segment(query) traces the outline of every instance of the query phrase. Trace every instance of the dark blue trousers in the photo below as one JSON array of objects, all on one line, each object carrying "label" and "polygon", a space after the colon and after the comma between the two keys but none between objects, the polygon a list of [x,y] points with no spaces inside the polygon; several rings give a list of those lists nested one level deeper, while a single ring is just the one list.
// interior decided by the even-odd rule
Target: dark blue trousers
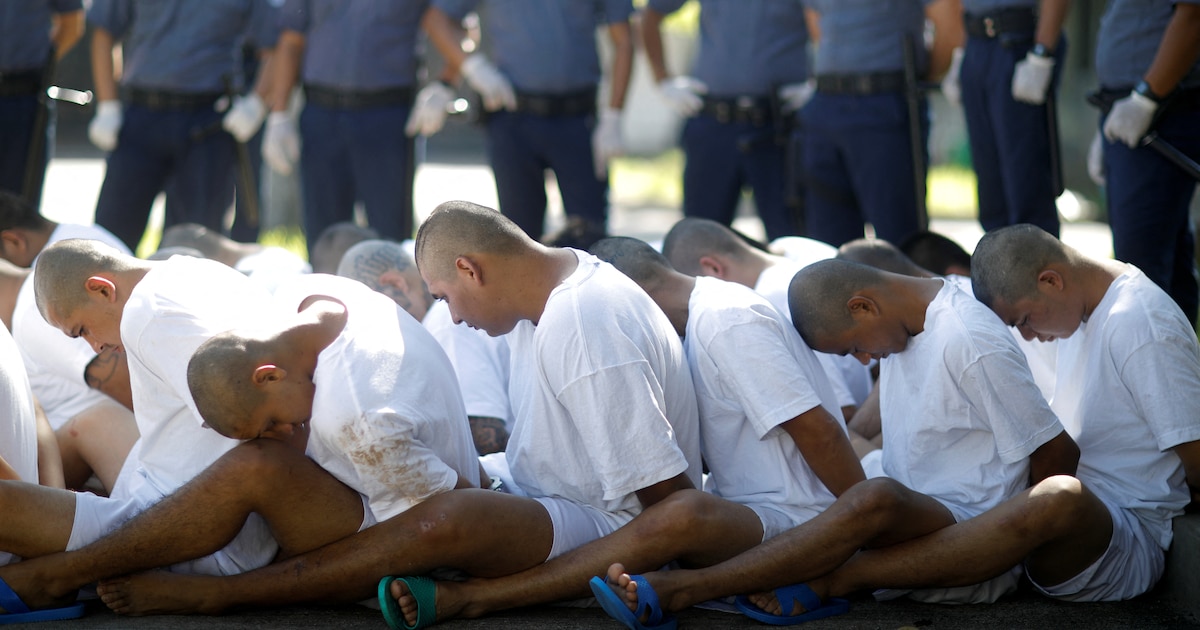
[{"label": "dark blue trousers", "polygon": [[[37,95],[0,97],[0,189],[16,194],[22,195],[26,172],[27,160],[38,103]],[[46,140],[35,177],[37,181],[33,204],[35,208],[39,205],[47,162],[54,144],[54,109],[51,103],[47,119]]]}]

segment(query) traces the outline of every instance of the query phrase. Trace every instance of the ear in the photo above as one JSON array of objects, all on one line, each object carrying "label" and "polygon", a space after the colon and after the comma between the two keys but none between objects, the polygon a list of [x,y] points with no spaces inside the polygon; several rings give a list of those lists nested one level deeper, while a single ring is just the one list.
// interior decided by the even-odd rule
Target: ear
[{"label": "ear", "polygon": [[99,295],[109,302],[115,302],[117,293],[115,284],[110,279],[99,276],[91,276],[85,280],[85,291],[90,294]]},{"label": "ear", "polygon": [[393,287],[406,295],[408,291],[408,282],[403,273],[396,270],[388,270],[379,276],[379,283]]},{"label": "ear", "polygon": [[1044,291],[1060,292],[1065,289],[1064,279],[1059,272],[1051,269],[1044,269],[1037,275],[1037,284],[1039,291]]},{"label": "ear", "polygon": [[255,386],[260,388],[270,383],[281,381],[285,379],[287,374],[286,370],[273,364],[265,364],[257,367],[252,376],[252,380]]},{"label": "ear", "polygon": [[698,262],[701,270],[699,275],[715,277],[726,281],[727,267],[724,261],[719,256],[706,255],[699,258]]},{"label": "ear", "polygon": [[27,243],[23,235],[16,230],[10,229],[0,231],[0,248],[2,248],[6,258],[19,258],[18,254],[23,254],[26,248]]},{"label": "ear", "polygon": [[868,297],[860,295],[853,295],[847,302],[846,306],[852,317],[856,320],[865,317],[878,317],[880,313],[878,303],[874,300]]},{"label": "ear", "polygon": [[476,284],[483,284],[482,270],[479,264],[470,258],[461,256],[455,259],[455,270],[459,277],[469,282]]}]

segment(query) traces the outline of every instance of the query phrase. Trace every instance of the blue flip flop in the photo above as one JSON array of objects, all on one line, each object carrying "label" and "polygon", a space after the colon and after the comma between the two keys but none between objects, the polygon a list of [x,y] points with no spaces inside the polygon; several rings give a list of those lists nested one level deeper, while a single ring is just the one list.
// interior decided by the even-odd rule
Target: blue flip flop
[{"label": "blue flip flop", "polygon": [[[775,589],[774,593],[781,605],[783,615],[775,615],[767,613],[755,605],[746,596],[738,596],[735,600],[735,607],[745,615],[762,623],[773,625],[793,625],[847,613],[849,609],[849,600],[834,598],[824,602],[805,584],[796,584]],[[805,609],[806,613],[791,615],[797,600]]]},{"label": "blue flip flop", "polygon": [[[589,585],[599,604],[608,615],[631,630],[675,630],[678,621],[672,616],[664,613],[660,607],[656,593],[649,583],[641,575],[635,575],[630,578],[637,584],[638,604],[636,611],[631,611],[623,598],[618,595],[603,577],[594,577],[589,580]],[[639,620],[644,615],[648,615],[645,624]]]},{"label": "blue flip flop", "polygon": [[74,619],[82,617],[84,613],[84,604],[80,603],[65,607],[32,611],[7,583],[0,579],[0,605],[6,612],[0,614],[0,625]]},{"label": "blue flip flop", "polygon": [[[436,623],[436,583],[431,579],[423,577],[405,577],[399,578],[388,576],[380,580],[378,587],[378,599],[385,621],[392,630],[415,630],[431,626]],[[417,622],[413,625],[408,625],[396,600],[390,593],[390,587],[393,582],[398,580],[404,582],[408,587],[410,594],[417,600]]]}]

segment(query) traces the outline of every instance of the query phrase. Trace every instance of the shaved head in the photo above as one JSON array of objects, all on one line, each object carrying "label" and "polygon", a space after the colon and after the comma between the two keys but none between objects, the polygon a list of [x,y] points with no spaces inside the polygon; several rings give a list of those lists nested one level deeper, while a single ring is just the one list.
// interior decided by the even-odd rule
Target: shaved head
[{"label": "shaved head", "polygon": [[789,287],[789,307],[795,327],[807,344],[813,347],[821,346],[821,341],[844,332],[852,326],[853,320],[847,304],[854,295],[863,290],[883,284],[886,279],[883,271],[858,263],[836,259],[816,262],[802,269],[794,276]]},{"label": "shaved head", "polygon": [[[433,301],[412,257],[402,244],[391,241],[381,240],[367,240],[354,245],[344,255],[337,268],[337,275],[359,281],[373,290],[386,295],[420,321]],[[398,282],[397,276],[403,280]]]},{"label": "shaved head", "polygon": [[976,298],[991,308],[999,301],[1010,305],[1036,293],[1039,273],[1053,263],[1069,263],[1079,255],[1045,230],[1031,224],[1018,224],[986,233],[979,242],[971,259],[972,285]]},{"label": "shaved head", "polygon": [[187,248],[199,251],[204,258],[220,260],[225,250],[227,238],[222,235],[196,223],[184,223],[171,226],[164,230],[159,246],[159,250],[164,250],[172,248]]},{"label": "shaved head", "polygon": [[863,238],[850,241],[839,247],[836,255],[838,259],[859,263],[889,272],[916,277],[922,277],[930,275],[929,271],[920,267],[897,247],[888,241],[881,239],[869,239]]},{"label": "shaved head", "polygon": [[675,224],[663,239],[663,254],[673,267],[682,273],[694,276],[701,273],[700,257],[710,255],[723,255],[738,259],[742,259],[753,246],[729,227],[712,220],[696,218],[684,218]]},{"label": "shaved head", "polygon": [[496,210],[466,201],[449,201],[439,205],[420,226],[415,241],[415,257],[423,276],[430,280],[446,278],[454,268],[454,262],[458,257],[476,254],[510,255],[515,254],[535,244],[516,224]]},{"label": "shaved head", "polygon": [[631,237],[610,237],[598,241],[591,249],[592,254],[609,263],[644,288],[653,285],[658,278],[673,270],[668,260],[646,242]]},{"label": "shaved head", "polygon": [[234,331],[225,331],[202,343],[189,361],[187,371],[188,386],[201,417],[207,425],[226,437],[237,437],[239,421],[245,418],[247,411],[256,408],[266,396],[253,385],[252,376],[259,363],[267,361],[268,348],[265,342],[240,335]]},{"label": "shaved head", "polygon": [[85,283],[89,277],[103,273],[119,273],[137,268],[139,261],[102,242],[88,239],[68,239],[57,242],[43,250],[37,259],[35,269],[35,301],[40,312],[46,319],[51,306],[62,316],[70,315],[86,301]]}]

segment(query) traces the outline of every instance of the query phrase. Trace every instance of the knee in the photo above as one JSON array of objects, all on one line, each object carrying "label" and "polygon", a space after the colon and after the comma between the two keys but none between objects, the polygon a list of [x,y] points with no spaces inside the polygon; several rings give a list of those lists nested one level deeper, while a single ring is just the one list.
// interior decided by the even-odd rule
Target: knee
[{"label": "knee", "polygon": [[[404,512],[376,526],[388,531],[389,538],[400,540],[412,540],[413,548],[428,549],[458,549],[466,547],[466,541],[477,535],[481,519],[473,511],[476,506],[470,495],[476,491],[465,489],[439,493]],[[481,490],[477,492],[491,492]]]},{"label": "knee", "polygon": [[878,477],[859,482],[842,494],[838,501],[854,520],[861,522],[885,522],[893,515],[898,514],[905,503],[906,497],[911,491],[898,482],[886,477]]},{"label": "knee", "polygon": [[203,474],[221,476],[234,480],[239,485],[244,486],[257,484],[268,488],[277,487],[279,483],[285,483],[289,474],[289,468],[293,462],[302,459],[307,460],[303,454],[278,441],[270,439],[255,439],[241,444],[228,451]]},{"label": "knee", "polygon": [[1095,519],[1101,514],[1106,514],[1107,510],[1099,499],[1087,489],[1081,481],[1074,477],[1066,475],[1059,475],[1045,478],[1028,492],[1027,509],[1017,512],[1023,523],[1012,523],[1017,527],[1023,526],[1053,535],[1074,531],[1080,524]]},{"label": "knee", "polygon": [[688,489],[676,491],[644,511],[626,526],[632,527],[642,536],[662,540],[680,540],[697,531],[706,531],[707,520],[719,518],[722,513],[713,503],[725,500],[699,490]]}]

